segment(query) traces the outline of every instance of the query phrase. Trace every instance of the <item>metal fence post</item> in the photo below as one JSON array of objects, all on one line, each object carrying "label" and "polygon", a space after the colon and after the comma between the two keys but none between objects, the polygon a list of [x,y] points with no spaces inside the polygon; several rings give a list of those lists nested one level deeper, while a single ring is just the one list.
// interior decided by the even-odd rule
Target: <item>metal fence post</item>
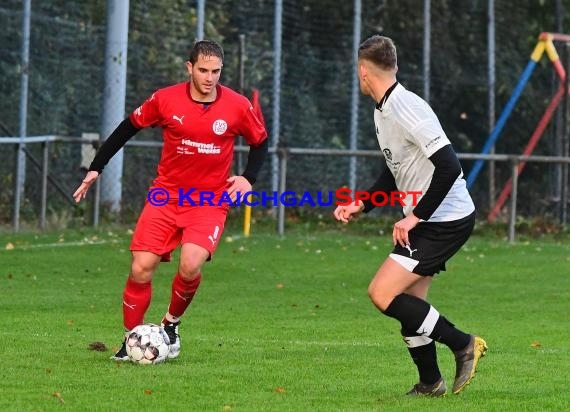
[{"label": "metal fence post", "polygon": [[518,179],[518,166],[519,162],[518,158],[514,157],[511,159],[512,175],[512,187],[510,203],[509,214],[508,242],[513,243],[515,239],[516,209],[517,203]]},{"label": "metal fence post", "polygon": [[[287,155],[288,157],[287,149],[278,149],[279,164],[280,170],[279,188],[278,195],[279,196],[286,191],[286,184],[287,162]],[[285,213],[285,208],[281,200],[278,204],[278,235],[284,235]]]},{"label": "metal fence post", "polygon": [[19,140],[17,148],[16,168],[15,172],[14,187],[15,188],[13,206],[13,231],[18,233],[20,226],[20,210],[25,187],[26,173],[25,137],[27,136],[28,100],[29,67],[30,31],[31,9],[31,0],[23,0],[22,33],[22,37],[21,50],[22,54],[21,61],[21,86],[20,97],[19,120],[20,124],[19,131]]},{"label": "metal fence post", "polygon": [[[358,145],[358,108],[360,89],[358,76],[357,65],[353,63],[351,93],[350,118],[350,124],[349,147],[352,150],[356,150]],[[352,52],[353,56],[353,61],[357,61],[358,55],[358,51],[361,40],[361,21],[362,7],[361,0],[354,0],[353,41],[353,48]],[[350,190],[356,190],[356,183],[357,157],[351,156],[349,159],[349,178],[348,178]]]},{"label": "metal fence post", "polygon": [[[270,147],[278,149],[280,138],[280,120],[281,98],[282,55],[282,36],[283,14],[283,0],[275,0],[274,31],[273,38],[274,47],[273,60],[273,94],[272,98],[273,102],[272,125]],[[271,158],[271,167],[272,189],[274,192],[278,187],[278,164],[279,160],[275,153]]]},{"label": "metal fence post", "polygon": [[39,226],[41,230],[45,230],[46,226],[47,195],[48,168],[48,162],[49,144],[47,140],[42,143],[42,158],[41,181],[41,202],[40,217]]},{"label": "metal fence post", "polygon": [[94,189],[93,210],[93,227],[96,228],[99,226],[100,211],[101,193],[101,189],[100,178],[99,178],[95,181],[94,185]]},{"label": "metal fence post", "polygon": [[[129,11],[129,0],[107,0],[106,35],[105,60],[105,86],[103,92],[103,101],[100,134],[106,140],[116,127],[125,117],[125,107],[126,93]],[[101,195],[104,202],[108,205],[111,212],[118,213],[121,208],[122,197],[123,161],[123,149],[120,149],[109,162],[106,167],[105,174],[100,176],[102,188]]]},{"label": "metal fence post", "polygon": [[[568,157],[570,154],[569,139],[568,135],[570,131],[570,104],[569,100],[570,84],[570,76],[567,74],[570,73],[570,43],[565,43],[566,61],[565,67],[566,71],[565,89],[563,105],[562,146],[562,156]],[[568,214],[568,201],[569,197],[568,190],[568,163],[563,163],[561,166],[560,205],[561,206],[560,221],[561,225],[565,226],[567,224]]]}]

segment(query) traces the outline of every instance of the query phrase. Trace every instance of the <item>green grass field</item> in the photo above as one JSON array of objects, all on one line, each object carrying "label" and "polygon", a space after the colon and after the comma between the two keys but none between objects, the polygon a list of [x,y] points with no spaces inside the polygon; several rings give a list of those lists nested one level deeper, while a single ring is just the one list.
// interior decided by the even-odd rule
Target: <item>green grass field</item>
[{"label": "green grass field", "polygon": [[[43,234],[0,235],[1,368],[0,410],[7,411],[152,411],[411,411],[514,411],[567,410],[570,405],[568,359],[569,348],[570,244],[548,239],[520,241],[510,245],[502,239],[476,236],[448,263],[448,271],[434,281],[429,301],[462,329],[484,336],[489,346],[488,355],[481,361],[477,377],[463,393],[438,399],[410,399],[403,395],[418,379],[400,336],[398,323],[377,313],[366,294],[367,284],[391,247],[390,236],[362,235],[347,229],[310,234],[297,231],[282,238],[253,229],[251,238],[240,238],[238,230],[227,230],[213,262],[205,266],[203,283],[181,327],[182,352],[179,358],[161,365],[145,366],[114,363],[108,359],[121,340],[121,295],[130,261],[128,247],[130,236],[125,230],[67,232]],[[166,308],[175,263],[161,265],[154,279],[154,296],[146,321],[158,323]],[[440,365],[450,387],[454,376],[453,357],[447,348],[439,346]],[[88,349],[92,342],[103,342],[108,349],[103,352]]]}]

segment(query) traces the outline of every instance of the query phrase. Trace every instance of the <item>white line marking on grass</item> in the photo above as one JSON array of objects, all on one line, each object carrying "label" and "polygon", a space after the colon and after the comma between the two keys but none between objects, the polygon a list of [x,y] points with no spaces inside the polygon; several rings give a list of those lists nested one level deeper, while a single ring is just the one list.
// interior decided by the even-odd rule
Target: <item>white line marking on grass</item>
[{"label": "white line marking on grass", "polygon": [[110,241],[106,240],[89,241],[82,240],[84,241],[67,242],[63,242],[43,244],[14,245],[13,249],[0,249],[0,251],[7,251],[7,252],[15,250],[40,249],[45,248],[71,247],[83,246],[100,245],[112,243],[119,243],[119,241],[113,240]]},{"label": "white line marking on grass", "polygon": [[381,342],[357,341],[320,341],[286,340],[264,339],[255,340],[243,339],[228,339],[222,338],[218,339],[214,339],[210,337],[195,337],[194,339],[204,342],[208,342],[211,341],[224,344],[245,344],[245,345],[262,343],[263,344],[294,345],[307,347],[312,346],[335,347],[381,347]]},{"label": "white line marking on grass", "polygon": [[[355,341],[336,341],[332,342],[328,341],[304,341],[297,340],[293,341],[289,341],[286,343],[302,346],[327,346],[361,347],[379,347],[381,343],[377,342]],[[281,341],[275,341],[275,343],[279,343]]]}]

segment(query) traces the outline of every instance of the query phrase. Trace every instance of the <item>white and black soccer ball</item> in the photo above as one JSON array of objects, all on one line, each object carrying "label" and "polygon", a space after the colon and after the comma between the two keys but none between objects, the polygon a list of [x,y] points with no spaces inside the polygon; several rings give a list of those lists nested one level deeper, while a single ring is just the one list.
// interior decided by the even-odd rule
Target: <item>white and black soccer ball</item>
[{"label": "white and black soccer ball", "polygon": [[151,323],[137,326],[128,333],[126,340],[126,350],[130,360],[139,364],[156,364],[166,361],[170,348],[170,342],[168,336],[162,327]]}]

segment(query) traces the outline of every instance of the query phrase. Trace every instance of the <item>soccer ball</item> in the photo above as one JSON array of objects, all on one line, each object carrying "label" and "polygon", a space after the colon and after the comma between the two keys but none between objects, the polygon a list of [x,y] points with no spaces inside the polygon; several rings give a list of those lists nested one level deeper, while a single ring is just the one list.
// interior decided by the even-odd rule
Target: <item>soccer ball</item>
[{"label": "soccer ball", "polygon": [[128,333],[126,340],[126,350],[130,360],[139,364],[156,364],[166,361],[170,348],[170,342],[168,336],[162,327],[151,323],[137,326]]}]

